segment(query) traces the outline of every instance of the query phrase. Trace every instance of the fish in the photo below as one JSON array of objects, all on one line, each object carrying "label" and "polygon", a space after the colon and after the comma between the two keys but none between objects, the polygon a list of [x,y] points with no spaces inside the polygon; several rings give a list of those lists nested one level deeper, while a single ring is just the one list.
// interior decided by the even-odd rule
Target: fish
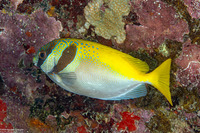
[{"label": "fish", "polygon": [[60,38],[52,41],[41,47],[36,54],[33,59],[33,63],[44,71],[45,74],[54,82],[62,88],[68,91],[73,93],[90,97],[98,99],[107,100],[117,100],[132,99],[142,97],[146,95],[147,91],[146,84],[150,84],[159,90],[166,98],[171,105],[173,105],[172,103],[170,89],[170,74],[171,60],[170,58],[165,61],[153,71],[149,73],[149,67],[147,63],[139,59],[133,57],[128,54],[122,52],[107,46],[103,45],[99,43],[80,39],[70,38]]}]

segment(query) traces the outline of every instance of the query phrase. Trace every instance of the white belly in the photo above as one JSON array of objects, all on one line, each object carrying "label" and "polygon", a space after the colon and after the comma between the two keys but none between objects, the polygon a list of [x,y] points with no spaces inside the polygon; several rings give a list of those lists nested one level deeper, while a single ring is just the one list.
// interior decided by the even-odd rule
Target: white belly
[{"label": "white belly", "polygon": [[117,96],[127,92],[127,91],[140,82],[127,79],[126,77],[121,76],[118,74],[114,73],[110,70],[107,68],[106,68],[103,66],[92,65],[86,62],[84,62],[80,64],[75,71],[77,78],[76,82],[71,86],[73,88],[73,92],[76,93],[83,95],[90,96],[88,97],[100,98],[100,99],[116,97]]},{"label": "white belly", "polygon": [[[74,81],[70,79],[69,80],[63,76],[66,73],[71,73],[67,71],[69,70],[62,71],[62,74],[47,75],[60,86],[65,89],[69,91],[74,93],[91,97],[101,99],[109,100],[119,96],[131,91],[135,87],[140,84],[141,84],[141,82],[132,80],[133,79],[129,79],[111,71],[110,69],[105,67],[105,66],[92,64],[87,62],[82,62],[75,70],[74,75],[75,73],[76,78]],[[134,96],[137,97],[137,96],[138,95]]]}]

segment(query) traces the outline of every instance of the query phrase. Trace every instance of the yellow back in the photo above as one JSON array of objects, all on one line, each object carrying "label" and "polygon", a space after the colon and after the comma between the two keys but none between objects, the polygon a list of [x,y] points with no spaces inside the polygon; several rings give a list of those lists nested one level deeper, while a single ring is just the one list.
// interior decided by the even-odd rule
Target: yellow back
[{"label": "yellow back", "polygon": [[77,48],[78,48],[77,59],[82,60],[88,60],[92,62],[90,63],[95,63],[99,65],[104,65],[102,66],[108,67],[113,71],[123,76],[124,77],[131,79],[133,78],[134,79],[143,81],[143,76],[147,71],[148,73],[149,69],[148,65],[144,62],[129,55],[121,52],[117,50],[111,48],[100,44],[98,43],[88,41],[79,39],[71,39],[71,41],[78,43]]}]

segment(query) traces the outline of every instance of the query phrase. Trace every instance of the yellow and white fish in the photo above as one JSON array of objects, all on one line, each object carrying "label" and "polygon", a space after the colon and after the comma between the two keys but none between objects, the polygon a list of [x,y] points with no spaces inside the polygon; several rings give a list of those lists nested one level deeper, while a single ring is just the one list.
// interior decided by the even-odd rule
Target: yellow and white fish
[{"label": "yellow and white fish", "polygon": [[167,99],[172,106],[172,101],[169,86],[171,59],[168,59],[152,72],[148,73],[150,67],[144,62],[127,54],[123,53],[119,51],[95,42],[88,41],[79,39],[73,39],[67,38],[65,39],[60,39],[54,40],[45,45],[40,49],[36,55],[33,60],[34,64],[39,67],[56,83],[63,88],[69,91],[77,94],[100,99],[107,100],[117,100],[138,98],[147,94],[145,83],[151,84],[161,92]]}]

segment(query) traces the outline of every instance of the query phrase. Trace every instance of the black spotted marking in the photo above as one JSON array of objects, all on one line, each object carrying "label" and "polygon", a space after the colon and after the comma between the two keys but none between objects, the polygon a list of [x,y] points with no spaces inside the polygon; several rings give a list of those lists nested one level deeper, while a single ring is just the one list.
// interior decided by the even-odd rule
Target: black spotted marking
[{"label": "black spotted marking", "polygon": [[56,66],[54,66],[53,72],[56,73],[57,73],[61,71],[69,64],[73,61],[76,55],[77,47],[75,45],[71,45],[65,49],[62,54]]}]

